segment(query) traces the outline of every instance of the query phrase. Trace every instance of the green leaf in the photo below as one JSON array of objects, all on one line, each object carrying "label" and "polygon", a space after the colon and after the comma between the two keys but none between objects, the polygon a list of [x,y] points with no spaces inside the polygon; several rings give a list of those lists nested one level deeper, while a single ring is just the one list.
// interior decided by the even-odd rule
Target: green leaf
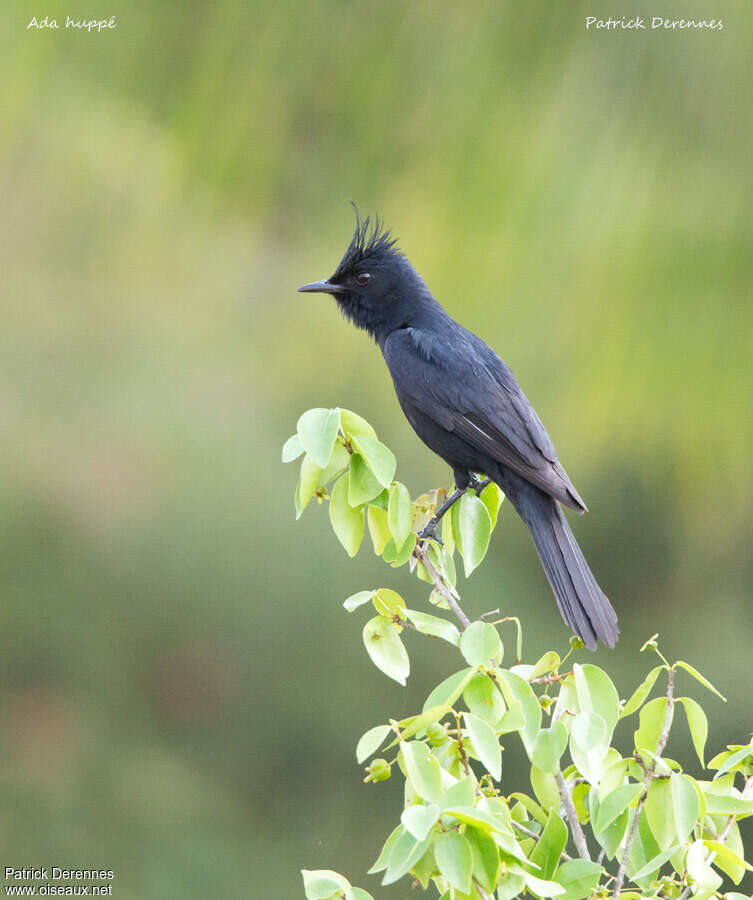
[{"label": "green leaf", "polygon": [[407,488],[401,483],[397,482],[390,488],[388,506],[388,522],[390,531],[394,539],[396,548],[402,547],[411,533],[412,525],[412,505],[410,495]]},{"label": "green leaf", "polygon": [[[385,550],[384,559],[389,562],[392,567],[399,567],[406,564],[412,556],[416,541],[416,535],[411,532],[399,551],[395,551],[394,558],[387,560],[387,550]],[[390,543],[394,546],[394,541]]]},{"label": "green leaf", "polygon": [[687,853],[686,861],[688,873],[694,882],[693,889],[695,894],[717,891],[722,882],[722,878],[715,873],[708,862],[703,841],[698,839],[690,847]]},{"label": "green leaf", "polygon": [[293,434],[284,444],[282,450],[282,462],[287,463],[293,461],[305,451],[297,434]]},{"label": "green leaf", "polygon": [[379,441],[367,435],[352,435],[351,442],[352,446],[364,459],[367,465],[381,485],[386,488],[390,486],[394,476],[396,465],[396,460],[391,450]]},{"label": "green leaf", "polygon": [[488,893],[493,893],[499,876],[500,866],[500,856],[498,847],[494,840],[486,831],[473,827],[466,827],[465,836],[471,846],[472,860],[472,875]]},{"label": "green leaf", "polygon": [[[440,720],[449,710],[449,706],[445,705],[441,705],[429,709],[417,716],[411,718],[410,722],[405,727],[401,728],[401,734],[404,740],[420,733],[433,723]],[[396,741],[394,742],[388,746],[392,746]]]},{"label": "green leaf", "polygon": [[359,740],[356,749],[356,757],[359,764],[363,763],[366,759],[377,751],[391,731],[390,725],[380,725],[372,728],[365,732]]},{"label": "green leaf", "polygon": [[726,698],[697,670],[689,664],[683,661],[677,661],[674,666],[682,668],[686,671],[694,678],[705,687],[726,702]]},{"label": "green leaf", "polygon": [[677,702],[682,703],[684,707],[693,745],[702,767],[705,767],[704,758],[705,747],[708,734],[708,723],[706,715],[700,705],[694,699],[687,697],[678,698]]},{"label": "green leaf", "polygon": [[644,807],[651,830],[660,848],[664,850],[676,843],[676,828],[672,800],[671,789],[669,779],[656,779],[651,784],[648,791]]},{"label": "green leaf", "polygon": [[559,767],[559,761],[567,745],[568,735],[565,726],[559,721],[555,721],[549,729],[541,729],[536,737],[532,747],[531,760],[538,769],[554,775]]},{"label": "green leaf", "polygon": [[693,781],[686,775],[678,773],[673,773],[670,778],[670,792],[672,800],[672,806],[675,822],[675,832],[680,843],[684,843],[690,835],[698,820],[700,812],[700,803],[698,793]]},{"label": "green leaf", "polygon": [[401,816],[401,821],[406,830],[411,833],[417,841],[423,841],[427,836],[439,818],[439,808],[435,803],[430,803],[426,805],[414,805],[410,806],[404,810]]},{"label": "green leaf", "polygon": [[415,791],[425,801],[438,804],[441,800],[442,792],[440,767],[437,760],[423,742],[417,741],[401,742],[400,747],[402,756],[406,771]]},{"label": "green leaf", "polygon": [[394,626],[382,616],[376,616],[367,623],[363,631],[363,639],[366,649],[374,664],[386,674],[404,686],[410,670],[409,658],[404,646]]},{"label": "green leaf", "polygon": [[347,598],[343,603],[343,607],[349,612],[353,611],[357,608],[367,603],[371,600],[373,593],[371,590],[365,590],[356,593]]},{"label": "green leaf", "polygon": [[604,871],[603,867],[596,863],[588,860],[574,859],[562,863],[554,876],[555,881],[565,888],[565,893],[561,896],[561,900],[585,900],[595,889]]},{"label": "green leaf", "polygon": [[573,719],[571,729],[570,749],[573,760],[581,774],[593,785],[597,784],[604,770],[604,764],[608,748],[608,739],[607,726],[604,720],[597,712],[580,712]]},{"label": "green leaf", "polygon": [[706,812],[710,815],[728,815],[747,816],[753,814],[753,798],[749,799],[742,799],[738,797],[732,796],[717,795],[709,792],[705,792],[706,806]]},{"label": "green leaf", "polygon": [[677,844],[661,852],[650,860],[633,875],[631,879],[635,882],[639,882],[647,878],[657,871],[661,866],[665,864],[674,853],[679,849],[680,845]]},{"label": "green leaf", "polygon": [[470,493],[464,493],[456,505],[459,507],[458,518],[461,538],[460,542],[465,574],[467,578],[481,562],[487,551],[491,533],[491,520],[485,504],[476,496]]},{"label": "green leaf", "polygon": [[462,807],[454,806],[443,809],[443,815],[451,816],[464,824],[471,825],[491,833],[506,834],[509,830],[506,825],[498,816],[478,808],[471,806]]},{"label": "green leaf", "polygon": [[399,824],[388,837],[384,844],[376,861],[368,871],[367,874],[376,874],[386,869],[388,864],[389,857],[394,845],[397,841],[404,833],[404,828]]},{"label": "green leaf", "polygon": [[357,887],[351,887],[346,891],[344,900],[374,900],[373,896],[369,892]]},{"label": "green leaf", "polygon": [[387,511],[371,505],[368,508],[368,526],[374,549],[375,554],[380,556],[391,539],[391,534],[389,528]]},{"label": "green leaf", "polygon": [[501,749],[497,737],[489,724],[481,718],[470,713],[463,713],[464,719],[475,752],[479,759],[496,781],[501,777]]},{"label": "green leaf", "polygon": [[555,882],[541,879],[527,872],[526,871],[525,876],[526,884],[533,893],[542,898],[547,898],[562,897],[566,892],[566,888]]},{"label": "green leaf", "polygon": [[530,682],[543,675],[556,670],[560,664],[560,657],[558,653],[554,651],[546,651],[534,665],[532,670],[527,679]]},{"label": "green leaf", "polygon": [[[554,776],[550,773],[546,773],[534,766],[531,767],[531,783],[536,797],[543,808],[548,811],[559,811],[561,803],[560,796]],[[536,817],[536,813],[532,814]]]},{"label": "green leaf", "polygon": [[725,872],[732,880],[735,884],[739,884],[744,874],[745,870],[753,871],[753,867],[739,855],[732,850],[728,845],[714,840],[704,840],[704,843],[708,850],[716,854],[715,864]]},{"label": "green leaf", "polygon": [[478,672],[464,690],[463,698],[470,712],[487,721],[490,725],[495,726],[505,712],[506,707],[501,693],[490,676],[483,672]]},{"label": "green leaf", "polygon": [[530,856],[530,861],[539,868],[537,873],[544,879],[551,879],[558,867],[561,855],[566,846],[568,834],[567,829],[558,815],[552,811],[549,815],[547,822]]},{"label": "green leaf", "polygon": [[340,412],[340,426],[347,439],[351,439],[353,436],[364,435],[376,439],[377,435],[375,430],[367,421],[357,414],[341,407]]},{"label": "green leaf", "polygon": [[[634,735],[635,745],[638,750],[644,749],[656,754],[660,737],[663,731],[667,714],[667,697],[659,697],[649,702],[640,711],[639,726]],[[674,711],[674,706],[669,713],[671,723]]]},{"label": "green leaf", "polygon": [[388,588],[380,588],[372,592],[372,599],[376,612],[390,619],[396,616],[404,621],[408,613],[402,596],[393,590]]},{"label": "green leaf", "polygon": [[407,609],[407,617],[420,632],[426,635],[441,638],[453,645],[458,646],[460,635],[456,626],[452,623],[444,619],[418,611]]},{"label": "green leaf", "polygon": [[317,465],[323,469],[327,467],[331,458],[340,423],[340,409],[324,409],[318,408],[308,410],[299,419],[297,425],[297,432],[301,445]]},{"label": "green leaf", "polygon": [[753,756],[753,743],[743,747],[727,756],[726,760],[720,765],[714,777],[714,781],[728,772],[734,770],[741,762],[749,757]]},{"label": "green leaf", "polygon": [[660,665],[652,669],[627,701],[620,714],[621,719],[630,715],[639,709],[650,693],[657,679],[659,674],[665,667]]},{"label": "green leaf", "polygon": [[473,860],[470,844],[466,838],[455,831],[451,831],[439,835],[435,840],[434,849],[437,865],[441,873],[452,887],[461,892],[466,894],[470,893]]},{"label": "green leaf", "polygon": [[308,454],[302,460],[300,471],[300,476],[298,488],[298,497],[301,513],[306,508],[313,495],[319,487],[321,483],[321,476],[323,471],[312,459]]},{"label": "green leaf", "polygon": [[401,832],[391,849],[385,874],[382,881],[382,885],[389,885],[403,877],[422,857],[426,851],[431,841],[430,837],[418,843],[412,835],[401,827]]},{"label": "green leaf", "polygon": [[303,878],[305,895],[308,900],[329,900],[336,892],[346,890],[350,887],[349,881],[338,873],[328,870],[303,870],[301,872]]},{"label": "green leaf", "polygon": [[348,488],[349,476],[347,473],[335,483],[330,500],[329,512],[331,524],[338,539],[350,557],[355,556],[363,538],[364,530],[364,509],[353,509],[348,502]]},{"label": "green leaf", "polygon": [[349,489],[348,502],[353,507],[357,507],[373,499],[382,492],[383,487],[373,474],[360,454],[354,453],[350,455],[349,466]]},{"label": "green leaf", "polygon": [[461,695],[466,686],[478,671],[474,666],[459,671],[445,679],[433,689],[423,706],[423,711],[439,705],[445,705],[452,706]]},{"label": "green leaf", "polygon": [[460,637],[460,650],[467,662],[471,665],[488,665],[497,655],[501,649],[501,642],[497,630],[489,623],[477,621],[468,626]]},{"label": "green leaf", "polygon": [[600,800],[594,831],[603,832],[631,805],[642,792],[642,788],[640,784],[631,783],[620,786]]},{"label": "green leaf", "polygon": [[[497,896],[498,900],[513,900],[521,894],[526,884],[526,877],[523,871],[512,871],[508,865],[506,873],[500,878],[497,889]],[[444,900],[444,898],[439,899]]]},{"label": "green leaf", "polygon": [[467,776],[451,786],[443,793],[441,806],[443,811],[451,807],[468,807],[472,808],[475,800],[475,786],[473,776]]},{"label": "green leaf", "polygon": [[538,699],[528,683],[517,674],[505,669],[497,669],[497,673],[500,678],[500,687],[510,712],[515,700],[520,701],[524,722],[524,726],[520,732],[526,751],[530,756],[535,738],[540,728],[542,713]]},{"label": "green leaf", "polygon": [[573,668],[576,691],[579,705],[581,711],[597,713],[605,722],[607,729],[607,735],[609,740],[619,717],[619,697],[617,691],[608,675],[600,668],[591,664],[580,665],[576,663]]},{"label": "green leaf", "polygon": [[496,483],[492,482],[479,495],[481,500],[486,507],[490,517],[491,528],[493,531],[497,523],[498,513],[504,499],[504,495]]}]

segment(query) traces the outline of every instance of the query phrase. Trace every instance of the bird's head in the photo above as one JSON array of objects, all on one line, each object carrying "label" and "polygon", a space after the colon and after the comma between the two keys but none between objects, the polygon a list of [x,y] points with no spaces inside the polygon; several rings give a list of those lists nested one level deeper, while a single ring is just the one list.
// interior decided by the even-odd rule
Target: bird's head
[{"label": "bird's head", "polygon": [[300,286],[299,292],[327,293],[333,295],[344,315],[358,327],[365,329],[378,341],[395,329],[412,323],[412,319],[426,298],[432,299],[423,281],[397,246],[397,242],[377,217],[372,224],[369,218],[361,220],[356,211],[356,228],[350,244],[335,271],[328,279]]}]

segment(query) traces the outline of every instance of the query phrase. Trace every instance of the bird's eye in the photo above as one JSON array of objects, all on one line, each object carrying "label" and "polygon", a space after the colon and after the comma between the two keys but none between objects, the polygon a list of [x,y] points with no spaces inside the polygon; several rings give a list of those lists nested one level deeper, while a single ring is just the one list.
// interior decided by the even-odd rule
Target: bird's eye
[{"label": "bird's eye", "polygon": [[369,273],[364,272],[357,275],[356,280],[359,285],[364,286],[369,282],[371,277]]}]

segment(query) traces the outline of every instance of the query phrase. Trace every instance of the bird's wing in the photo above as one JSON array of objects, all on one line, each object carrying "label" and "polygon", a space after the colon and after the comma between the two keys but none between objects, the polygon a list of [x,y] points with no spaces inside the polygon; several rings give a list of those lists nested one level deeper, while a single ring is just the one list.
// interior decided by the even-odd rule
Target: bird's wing
[{"label": "bird's wing", "polygon": [[391,334],[384,344],[383,351],[398,393],[437,424],[460,437],[478,452],[510,468],[560,501],[582,512],[586,508],[559,461],[553,444],[536,412],[518,385],[511,371],[489,347],[473,334],[458,326],[444,340],[430,332],[415,328],[402,329]]}]

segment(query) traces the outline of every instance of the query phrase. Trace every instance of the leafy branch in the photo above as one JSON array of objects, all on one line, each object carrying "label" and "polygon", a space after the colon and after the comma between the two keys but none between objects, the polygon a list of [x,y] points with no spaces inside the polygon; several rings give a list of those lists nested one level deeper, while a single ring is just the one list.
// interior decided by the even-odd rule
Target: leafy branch
[{"label": "leafy branch", "polygon": [[[306,412],[282,451],[285,462],[302,457],[294,504],[299,517],[313,498],[329,504],[330,525],[350,556],[357,552],[368,528],[374,552],[393,568],[405,567],[429,588],[430,612],[409,608],[402,595],[388,586],[358,591],[342,604],[350,613],[369,604],[376,614],[363,626],[363,641],[369,657],[383,673],[405,685],[410,674],[410,657],[403,637],[437,639],[463,662],[434,688],[416,713],[398,721],[388,717],[361,736],[356,747],[357,762],[366,765],[364,782],[379,783],[399,773],[406,781],[405,807],[370,871],[387,885],[409,876],[426,890],[433,886],[442,900],[506,900],[525,894],[563,900],[664,898],[741,900],[742,894],[720,893],[724,876],[737,885],[750,867],[737,823],[753,814],[753,742],[730,746],[707,763],[717,773],[709,780],[693,776],[665,755],[679,707],[684,710],[690,741],[703,768],[709,725],[701,705],[690,696],[675,696],[680,674],[722,697],[700,672],[683,660],[671,664],[661,653],[655,636],[643,646],[661,659],[627,700],[622,702],[608,673],[591,663],[564,663],[583,646],[575,637],[564,655],[550,649],[532,662],[524,662],[519,618],[488,613],[472,621],[461,606],[455,560],[458,555],[467,579],[485,557],[503,499],[495,485],[477,481],[464,491],[435,490],[412,499],[407,487],[395,479],[396,460],[369,423],[348,410],[317,409]],[[371,894],[331,870],[303,870],[307,900],[370,900]],[[524,753],[530,765],[530,791],[504,792],[503,753]],[[504,667],[506,649],[499,629],[509,622],[517,626],[514,662]],[[613,739],[619,724],[637,714],[639,727],[619,740],[630,749],[624,756]],[[667,688],[659,697],[650,697],[662,672],[667,674]],[[458,625],[440,614],[450,610]],[[599,849],[593,861],[589,844]]]}]

